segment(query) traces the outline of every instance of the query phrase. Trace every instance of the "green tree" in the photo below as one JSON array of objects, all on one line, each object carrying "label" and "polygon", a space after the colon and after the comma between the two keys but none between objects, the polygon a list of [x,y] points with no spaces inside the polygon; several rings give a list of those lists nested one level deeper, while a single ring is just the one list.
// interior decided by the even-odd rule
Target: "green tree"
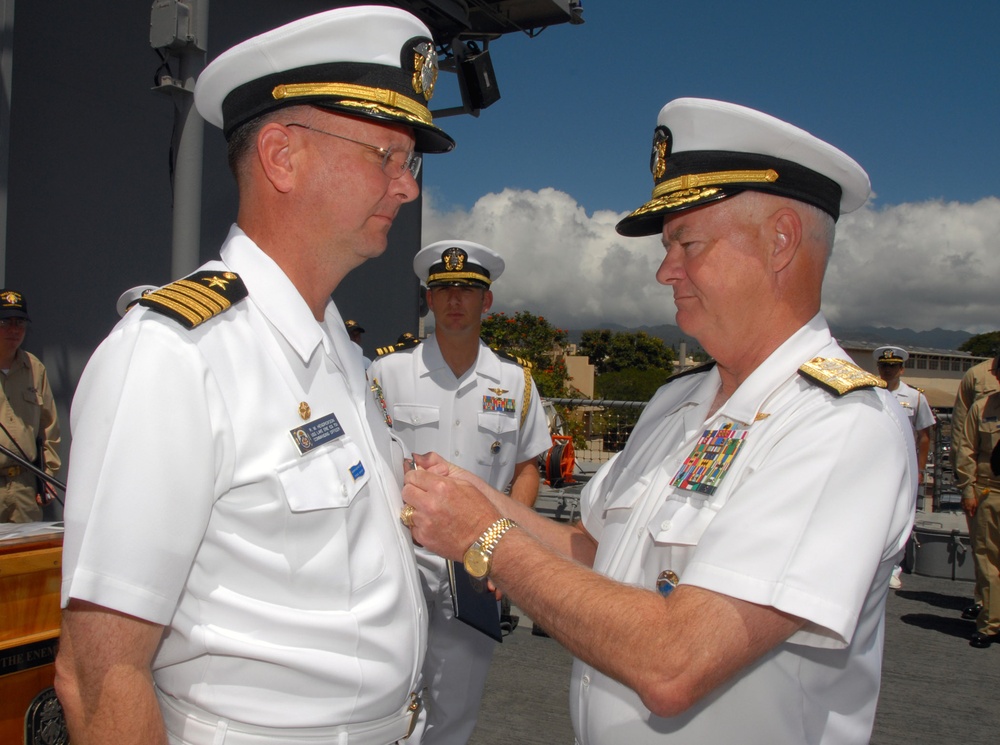
[{"label": "green tree", "polygon": [[957,350],[967,352],[974,356],[985,357],[995,356],[1000,348],[1000,330],[972,336],[959,346]]},{"label": "green tree", "polygon": [[629,370],[649,370],[664,369],[672,372],[675,353],[660,339],[642,331],[634,332],[612,332],[608,330],[597,329],[584,331],[581,337],[580,352],[588,356],[598,376],[608,373]]},{"label": "green tree", "polygon": [[512,316],[502,313],[492,313],[482,320],[481,337],[489,347],[518,357],[530,363],[532,376],[542,397],[567,397],[571,393],[566,389],[569,376],[558,349],[567,342],[567,332],[554,326],[542,316],[537,316],[527,311],[518,311]]},{"label": "green tree", "polygon": [[599,398],[618,401],[648,401],[659,387],[663,385],[673,372],[665,368],[652,368],[644,370],[629,369],[606,373],[598,377],[595,381],[596,394]]}]

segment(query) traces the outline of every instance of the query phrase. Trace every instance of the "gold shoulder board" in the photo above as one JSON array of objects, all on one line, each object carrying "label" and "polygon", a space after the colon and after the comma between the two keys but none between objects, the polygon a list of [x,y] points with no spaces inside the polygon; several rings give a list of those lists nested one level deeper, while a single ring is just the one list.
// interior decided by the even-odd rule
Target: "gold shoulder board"
[{"label": "gold shoulder board", "polygon": [[167,285],[150,293],[139,300],[139,304],[171,318],[190,330],[228,309],[234,304],[246,298],[248,293],[244,283],[235,273],[224,271],[201,271]]},{"label": "gold shoulder board", "polygon": [[840,396],[855,390],[878,387],[885,388],[886,384],[882,379],[867,372],[851,362],[845,360],[817,357],[802,365],[798,370],[801,375],[811,382],[817,383],[836,395]]},{"label": "gold shoulder board", "polygon": [[376,355],[380,357],[392,353],[414,348],[420,344],[420,340],[416,338],[412,338],[396,344],[378,348],[376,350]]},{"label": "gold shoulder board", "polygon": [[491,348],[491,350],[499,357],[515,363],[524,368],[529,370],[533,368],[533,363],[510,353],[496,348]]}]

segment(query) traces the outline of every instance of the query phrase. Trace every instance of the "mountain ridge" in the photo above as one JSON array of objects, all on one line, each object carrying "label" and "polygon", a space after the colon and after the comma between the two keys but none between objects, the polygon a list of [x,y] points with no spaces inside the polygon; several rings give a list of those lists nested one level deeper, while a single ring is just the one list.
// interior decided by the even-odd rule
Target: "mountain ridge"
[{"label": "mountain ridge", "polygon": [[[917,331],[907,328],[831,325],[831,332],[838,341],[869,343],[876,345],[891,344],[899,346],[910,351],[916,349],[946,351],[956,351],[961,344],[974,335],[969,332],[937,328],[927,331]],[[700,345],[691,337],[684,334],[676,325],[664,324],[650,326],[628,327],[618,324],[611,323],[588,329],[568,329],[567,334],[570,342],[579,344],[584,331],[596,328],[606,329],[615,332],[643,332],[663,340],[665,344],[675,349],[684,341],[687,345],[689,354],[700,349]]]}]

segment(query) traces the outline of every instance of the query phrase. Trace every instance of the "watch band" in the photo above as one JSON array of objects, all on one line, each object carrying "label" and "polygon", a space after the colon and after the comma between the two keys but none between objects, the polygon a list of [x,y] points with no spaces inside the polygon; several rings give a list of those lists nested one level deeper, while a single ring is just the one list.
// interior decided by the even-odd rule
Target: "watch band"
[{"label": "watch band", "polygon": [[505,517],[497,520],[481,535],[477,541],[484,552],[491,554],[502,536],[510,529],[518,526],[513,521]]}]

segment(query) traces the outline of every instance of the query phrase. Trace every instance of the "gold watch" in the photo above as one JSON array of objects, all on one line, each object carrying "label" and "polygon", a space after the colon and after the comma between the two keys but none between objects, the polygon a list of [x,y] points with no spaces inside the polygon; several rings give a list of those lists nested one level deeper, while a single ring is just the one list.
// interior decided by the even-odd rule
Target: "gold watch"
[{"label": "gold watch", "polygon": [[470,547],[465,553],[463,564],[468,574],[475,579],[482,579],[489,575],[492,567],[492,558],[493,552],[501,537],[510,529],[516,527],[516,523],[507,518],[500,518],[491,525]]}]

